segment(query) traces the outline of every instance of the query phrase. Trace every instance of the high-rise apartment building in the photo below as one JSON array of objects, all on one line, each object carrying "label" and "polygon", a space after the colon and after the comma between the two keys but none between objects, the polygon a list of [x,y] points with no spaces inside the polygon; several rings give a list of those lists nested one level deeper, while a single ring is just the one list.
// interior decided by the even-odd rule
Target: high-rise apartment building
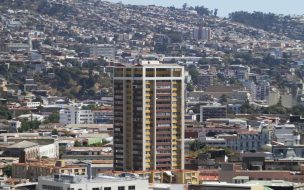
[{"label": "high-rise apartment building", "polygon": [[211,29],[209,28],[204,27],[201,26],[193,28],[192,36],[194,40],[198,41],[201,40],[206,41],[210,41],[211,39],[212,34],[211,33]]},{"label": "high-rise apartment building", "polygon": [[149,62],[135,65],[123,65],[115,67],[114,74],[114,170],[141,170],[180,169],[184,169],[184,145],[183,141],[184,137],[184,68],[180,66],[176,65],[157,64]]}]

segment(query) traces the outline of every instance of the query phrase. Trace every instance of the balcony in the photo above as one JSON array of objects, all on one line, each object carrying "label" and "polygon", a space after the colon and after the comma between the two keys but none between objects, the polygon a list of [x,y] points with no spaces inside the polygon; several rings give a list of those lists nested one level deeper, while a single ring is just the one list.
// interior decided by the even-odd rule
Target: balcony
[{"label": "balcony", "polygon": [[[171,146],[171,142],[156,142],[156,146]],[[171,149],[171,147],[168,147],[168,149]],[[157,149],[158,149],[158,148],[157,147]]]},{"label": "balcony", "polygon": [[158,119],[157,124],[171,124],[171,121],[169,120],[159,120]]},{"label": "balcony", "polygon": [[159,162],[171,162],[171,158],[156,158],[156,161]]},{"label": "balcony", "polygon": [[171,164],[158,164],[156,165],[157,169],[167,169],[165,168],[170,169],[171,168]]}]

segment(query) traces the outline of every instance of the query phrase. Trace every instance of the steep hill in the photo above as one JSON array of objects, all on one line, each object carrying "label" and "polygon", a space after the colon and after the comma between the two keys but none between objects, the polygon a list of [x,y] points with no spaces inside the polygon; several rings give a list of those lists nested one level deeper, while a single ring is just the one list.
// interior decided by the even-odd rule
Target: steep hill
[{"label": "steep hill", "polygon": [[[231,20],[228,20],[216,17],[203,7],[190,9],[178,9],[173,7],[147,6],[124,5],[124,4],[90,0],[17,0],[13,1],[9,0],[2,0],[0,3],[0,9],[2,12],[10,9],[26,9],[31,11],[38,15],[50,17],[64,23],[68,27],[65,35],[74,36],[80,35],[74,33],[76,29],[84,30],[90,33],[99,34],[109,32],[117,33],[132,32],[140,32],[143,34],[148,34],[152,32],[157,33],[164,33],[172,31],[183,34],[185,39],[189,38],[189,34],[194,26],[202,25],[212,28],[214,33],[215,38],[220,40],[225,38],[229,32],[230,38],[241,39],[281,39],[287,38],[281,33],[278,35],[265,32],[269,28],[261,27],[257,27],[256,25],[250,24],[252,27],[236,24],[231,21],[243,22],[233,16]],[[75,29],[72,32],[71,28]],[[249,24],[244,22],[244,24]]]},{"label": "steep hill", "polygon": [[276,15],[272,13],[268,13],[256,12],[251,13],[242,11],[238,11],[240,12],[235,12],[230,14],[230,19],[231,21],[240,23],[257,28],[259,28],[269,32],[275,33],[279,35],[285,35],[293,39],[298,40],[304,40],[304,16]]}]

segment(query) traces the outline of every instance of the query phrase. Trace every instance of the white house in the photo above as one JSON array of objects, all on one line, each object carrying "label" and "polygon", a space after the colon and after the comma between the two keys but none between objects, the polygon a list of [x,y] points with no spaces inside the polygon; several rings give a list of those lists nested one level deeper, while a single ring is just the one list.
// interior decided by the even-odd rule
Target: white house
[{"label": "white house", "polygon": [[42,105],[41,104],[40,102],[27,102],[26,105],[26,107],[31,108],[36,108]]}]

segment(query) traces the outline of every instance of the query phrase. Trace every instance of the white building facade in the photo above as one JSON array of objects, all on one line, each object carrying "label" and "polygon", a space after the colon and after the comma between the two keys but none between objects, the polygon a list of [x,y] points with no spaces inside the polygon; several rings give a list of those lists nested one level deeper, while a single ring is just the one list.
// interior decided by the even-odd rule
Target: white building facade
[{"label": "white building facade", "polygon": [[148,190],[149,187],[148,180],[142,179],[123,177],[101,176],[93,179],[89,179],[83,176],[75,176],[71,175],[55,174],[54,177],[49,176],[47,177],[40,177],[38,181],[37,189],[42,190],[99,190]]},{"label": "white building facade", "polygon": [[60,112],[60,120],[59,120],[61,124],[93,124],[94,122],[94,113],[90,110],[82,110],[76,107],[72,107],[72,106],[66,109],[61,109]]},{"label": "white building facade", "polygon": [[274,129],[274,139],[278,142],[282,143],[285,145],[293,146],[294,145],[299,145],[300,141],[300,135],[297,130],[294,124],[286,124],[282,125],[276,125]]}]

